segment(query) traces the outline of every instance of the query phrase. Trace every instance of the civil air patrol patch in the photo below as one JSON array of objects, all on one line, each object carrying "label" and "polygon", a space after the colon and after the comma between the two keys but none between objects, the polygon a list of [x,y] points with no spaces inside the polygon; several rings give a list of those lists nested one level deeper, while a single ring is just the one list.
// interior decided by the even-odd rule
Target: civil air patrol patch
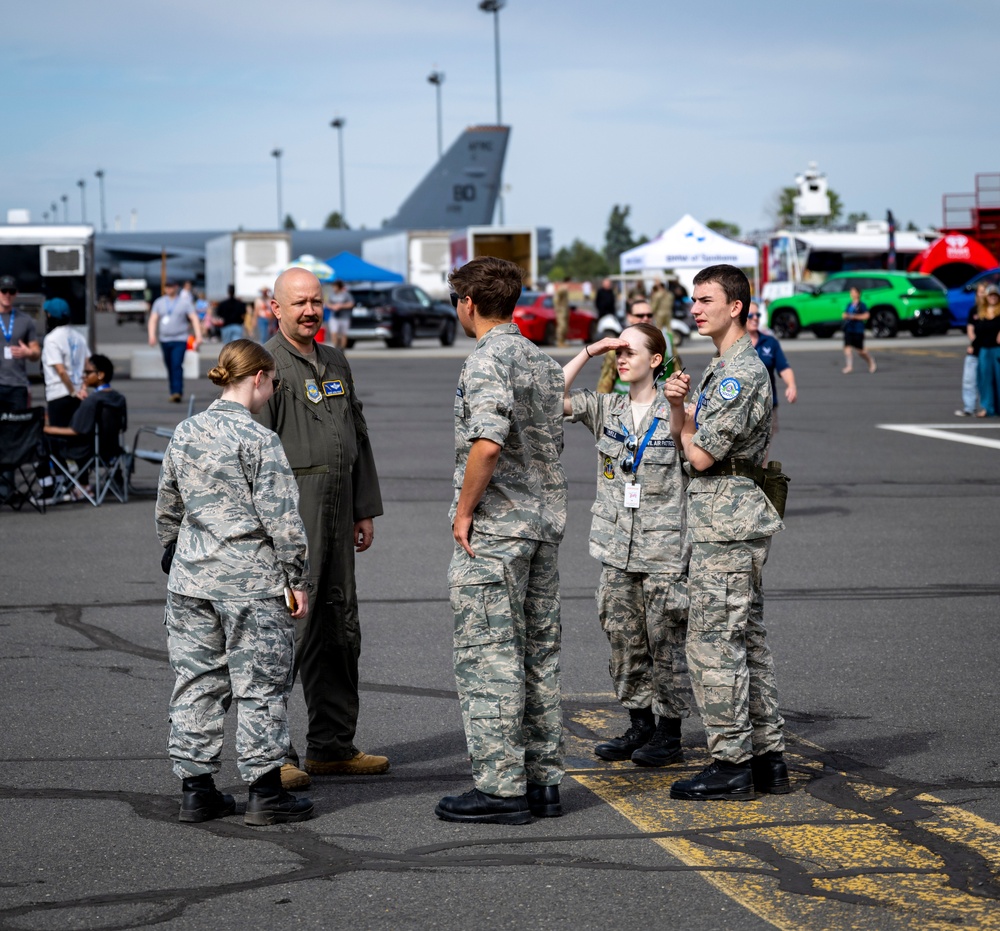
[{"label": "civil air patrol patch", "polygon": [[722,398],[727,401],[732,401],[739,395],[741,388],[740,384],[737,379],[731,377],[727,377],[720,382],[719,393]]},{"label": "civil air patrol patch", "polygon": [[604,459],[603,474],[605,478],[610,480],[615,478],[614,466],[614,462],[611,457],[605,456]]},{"label": "civil air patrol patch", "polygon": [[343,395],[345,392],[342,380],[333,380],[331,381],[324,381],[322,384],[323,394],[328,397]]},{"label": "civil air patrol patch", "polygon": [[322,393],[315,380],[310,379],[304,382],[304,388],[307,399],[313,403],[319,403],[322,399]]}]

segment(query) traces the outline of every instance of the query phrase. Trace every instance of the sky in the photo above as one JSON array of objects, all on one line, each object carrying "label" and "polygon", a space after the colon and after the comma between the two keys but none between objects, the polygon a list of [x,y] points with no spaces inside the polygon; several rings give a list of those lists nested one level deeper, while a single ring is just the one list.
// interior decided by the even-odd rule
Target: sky
[{"label": "sky", "polygon": [[[815,160],[848,211],[939,226],[943,193],[972,191],[976,172],[1000,171],[1000,126],[996,106],[1000,2],[989,0],[840,0],[834,3],[642,0],[509,0],[499,15],[503,121],[512,127],[505,170],[507,226],[551,226],[556,247],[578,239],[600,246],[613,204],[629,205],[632,232],[652,237],[684,215],[735,222],[744,230],[769,228],[775,193]],[[391,215],[438,158],[435,90],[426,76],[441,70],[444,148],[467,126],[496,122],[494,16],[478,10],[478,0],[286,0],[282,4],[261,0],[37,1],[5,5],[5,42],[0,64],[5,136],[0,152],[0,219],[11,208],[27,208],[36,221],[66,194],[70,222],[81,220],[81,178],[89,222],[99,222],[97,169],[104,169],[107,227],[127,229],[134,210],[138,230],[274,228],[278,214],[275,148],[281,148],[283,210],[302,228],[318,228],[339,204],[337,136],[330,119],[343,117],[345,213],[352,226],[375,228]]]}]

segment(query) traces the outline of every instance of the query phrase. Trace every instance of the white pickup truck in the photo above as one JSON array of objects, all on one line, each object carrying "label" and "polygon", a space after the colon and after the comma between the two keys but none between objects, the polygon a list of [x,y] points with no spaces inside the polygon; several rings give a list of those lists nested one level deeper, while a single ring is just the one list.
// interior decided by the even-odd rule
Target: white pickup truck
[{"label": "white pickup truck", "polygon": [[129,320],[134,320],[141,325],[145,323],[151,305],[149,300],[150,294],[147,281],[143,279],[120,279],[113,282],[114,299],[113,304],[117,324],[120,325]]}]

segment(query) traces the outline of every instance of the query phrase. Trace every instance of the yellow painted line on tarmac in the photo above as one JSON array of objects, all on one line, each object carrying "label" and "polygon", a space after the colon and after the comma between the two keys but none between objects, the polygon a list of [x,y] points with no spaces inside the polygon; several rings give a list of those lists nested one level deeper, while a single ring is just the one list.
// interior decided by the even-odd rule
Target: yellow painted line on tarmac
[{"label": "yellow painted line on tarmac", "polygon": [[670,783],[700,770],[709,762],[707,754],[688,751],[686,764],[653,771],[625,763],[603,763],[593,755],[593,735],[618,733],[622,724],[622,711],[589,710],[572,715],[566,756],[582,765],[568,771],[575,780],[601,798],[681,862],[702,872],[705,880],[768,923],[788,931],[851,929],[1000,929],[1000,827],[959,807],[901,784],[878,784],[878,773],[852,774],[824,766],[822,749],[790,734],[786,754],[796,791],[784,796],[765,795],[753,802],[688,802],[669,799]]}]

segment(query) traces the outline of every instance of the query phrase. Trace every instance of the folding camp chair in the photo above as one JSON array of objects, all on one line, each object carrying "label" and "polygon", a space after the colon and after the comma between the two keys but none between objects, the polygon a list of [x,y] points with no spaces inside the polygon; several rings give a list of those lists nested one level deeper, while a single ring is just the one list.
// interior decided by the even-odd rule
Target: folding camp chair
[{"label": "folding camp chair", "polygon": [[[137,459],[161,466],[166,451],[166,447],[173,435],[175,428],[149,425],[142,425],[137,429],[128,453],[127,472],[129,483],[129,489],[133,494],[150,495],[156,493],[156,489],[136,488],[131,481]],[[192,416],[196,397],[192,395],[189,399],[187,417]]]},{"label": "folding camp chair", "polygon": [[[56,497],[61,496],[72,489],[95,507],[101,504],[109,491],[121,502],[127,502],[128,496],[127,465],[129,460],[123,441],[123,434],[127,427],[127,408],[99,402],[92,437],[67,438],[55,443],[50,440],[51,461],[59,474]],[[89,488],[81,482],[81,477],[93,471],[93,485]]]},{"label": "folding camp chair", "polygon": [[38,479],[38,462],[42,455],[42,442],[45,414],[44,408],[36,407],[25,411],[8,412],[0,413],[0,485],[4,486],[1,490],[0,504],[6,504],[16,510],[20,510],[26,502],[43,514],[45,510]]}]

